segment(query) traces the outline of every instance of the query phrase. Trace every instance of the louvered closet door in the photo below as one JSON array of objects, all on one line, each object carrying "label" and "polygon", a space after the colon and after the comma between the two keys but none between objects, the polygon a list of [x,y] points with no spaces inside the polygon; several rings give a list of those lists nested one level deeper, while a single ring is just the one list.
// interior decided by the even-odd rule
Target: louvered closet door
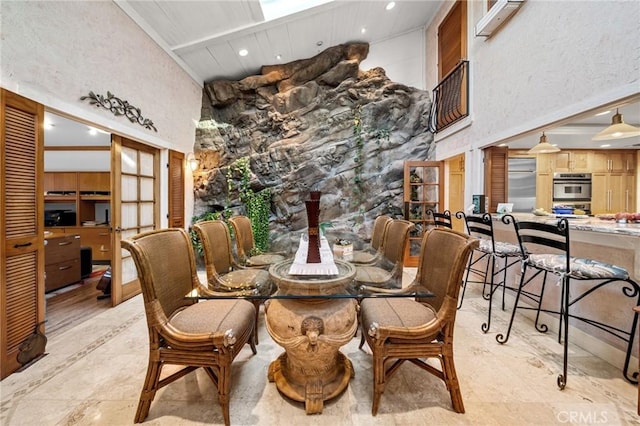
[{"label": "louvered closet door", "polygon": [[185,163],[184,154],[169,150],[169,157],[168,169],[169,179],[169,186],[168,190],[169,198],[169,206],[168,221],[169,227],[184,228],[185,223],[184,216],[184,185],[185,179],[184,174],[185,170],[184,167]]},{"label": "louvered closet door", "polygon": [[43,171],[43,128],[44,110],[43,106],[13,93],[1,89],[1,109],[0,118],[2,146],[1,154],[2,174],[0,201],[3,219],[0,223],[0,232],[2,236],[0,302],[1,319],[0,356],[0,374],[3,379],[21,366],[16,359],[22,341],[34,331],[36,325],[45,320],[44,277],[43,193],[42,189]]},{"label": "louvered closet door", "polygon": [[120,240],[128,238],[142,232],[159,228],[159,150],[127,139],[114,134],[112,138],[112,162],[113,214],[114,230],[113,234],[112,289],[112,303],[115,305],[140,293],[140,287],[134,262],[129,252],[121,248]]}]

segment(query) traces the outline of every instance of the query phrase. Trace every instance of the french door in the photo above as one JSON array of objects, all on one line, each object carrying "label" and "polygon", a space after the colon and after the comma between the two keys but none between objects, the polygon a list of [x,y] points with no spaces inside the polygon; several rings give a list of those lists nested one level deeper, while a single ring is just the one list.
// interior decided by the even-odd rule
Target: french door
[{"label": "french door", "polygon": [[140,293],[140,287],[134,262],[129,252],[120,248],[120,241],[145,231],[153,230],[159,227],[159,150],[127,139],[117,135],[112,135],[112,173],[113,227],[112,288],[112,302],[114,306]]}]

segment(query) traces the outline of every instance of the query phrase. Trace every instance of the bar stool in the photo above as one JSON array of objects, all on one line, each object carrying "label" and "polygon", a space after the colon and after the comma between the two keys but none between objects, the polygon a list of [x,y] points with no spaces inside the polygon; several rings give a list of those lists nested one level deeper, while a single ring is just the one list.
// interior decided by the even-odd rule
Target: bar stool
[{"label": "bar stool", "polygon": [[451,213],[448,209],[443,211],[445,212],[439,213],[431,209],[426,210],[427,217],[431,217],[432,224],[437,227],[444,227],[450,229],[452,229]]},{"label": "bar stool", "polygon": [[[633,383],[637,383],[637,373],[629,375],[629,363],[637,326],[638,312],[634,312],[632,321],[629,331],[591,319],[571,314],[570,309],[576,303],[594,294],[596,290],[615,282],[625,282],[629,285],[621,285],[621,292],[627,297],[636,299],[634,305],[640,305],[640,286],[629,275],[626,269],[618,266],[592,259],[572,257],[570,253],[570,236],[568,219],[564,218],[553,224],[536,222],[517,221],[511,217],[504,217],[502,221],[513,223],[523,257],[522,272],[507,332],[496,335],[496,340],[502,344],[507,342],[513,323],[516,311],[520,309],[537,310],[536,319],[536,328],[540,331],[547,331],[547,326],[538,327],[538,319],[540,312],[544,312],[559,315],[559,342],[564,335],[563,362],[563,370],[557,379],[557,385],[561,390],[565,388],[567,381],[568,349],[568,318],[579,320],[619,338],[627,343],[627,347],[623,373],[626,379]],[[559,277],[561,285],[560,311],[555,311],[541,308],[547,276],[550,273]],[[540,274],[544,274],[541,288],[537,300],[537,307],[519,305],[521,295],[524,287]],[[585,290],[577,290],[579,294],[571,298],[572,280],[596,280],[596,284]],[[527,279],[525,277],[528,268],[536,269],[535,274]],[[550,249],[550,252],[539,253],[545,249]]]},{"label": "bar stool", "polygon": [[[519,246],[511,243],[494,240],[493,221],[490,214],[486,213],[481,216],[467,215],[460,211],[455,214],[458,219],[464,219],[468,234],[480,239],[480,245],[472,254],[469,260],[460,298],[458,304],[458,310],[462,305],[468,282],[483,284],[482,297],[489,301],[487,321],[480,327],[485,334],[489,331],[491,322],[492,304],[493,295],[498,288],[502,287],[502,298],[501,309],[505,310],[505,295],[507,274],[508,268],[522,261],[521,251]],[[472,272],[482,276],[482,281],[469,280],[469,275]],[[478,262],[486,258],[485,270],[479,269]],[[502,266],[496,270],[496,264],[500,258],[503,262]],[[502,274],[501,281],[495,282],[495,276]],[[491,265],[491,273],[488,272]],[[480,255],[475,257],[476,253]]]}]

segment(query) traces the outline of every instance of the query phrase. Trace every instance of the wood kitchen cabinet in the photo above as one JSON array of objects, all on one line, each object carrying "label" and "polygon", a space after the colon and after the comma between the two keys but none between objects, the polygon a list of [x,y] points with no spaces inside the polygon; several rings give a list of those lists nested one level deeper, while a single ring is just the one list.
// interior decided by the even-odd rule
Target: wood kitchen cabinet
[{"label": "wood kitchen cabinet", "polygon": [[621,212],[633,212],[636,210],[635,189],[635,175],[632,173],[621,173],[617,172],[607,173],[600,172],[592,174],[592,197],[591,208],[593,214],[611,214]]},{"label": "wood kitchen cabinet", "polygon": [[536,208],[542,208],[547,211],[551,212],[553,201],[553,173],[549,172],[542,173],[536,173]]},{"label": "wood kitchen cabinet", "polygon": [[636,151],[614,150],[608,151],[591,151],[591,169],[592,173],[605,172],[626,173],[635,171],[635,159]]},{"label": "wood kitchen cabinet", "polygon": [[538,154],[536,157],[536,171],[539,173],[553,173],[555,170],[555,154],[551,153],[546,154]]},{"label": "wood kitchen cabinet", "polygon": [[590,172],[589,157],[589,151],[574,150],[572,151],[564,150],[551,155],[554,155],[555,165],[555,172]]}]

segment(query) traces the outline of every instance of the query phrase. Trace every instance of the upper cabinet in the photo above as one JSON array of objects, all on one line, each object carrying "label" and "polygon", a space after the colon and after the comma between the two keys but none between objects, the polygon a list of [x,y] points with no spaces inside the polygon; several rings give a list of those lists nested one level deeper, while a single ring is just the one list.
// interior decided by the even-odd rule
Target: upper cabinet
[{"label": "upper cabinet", "polygon": [[614,151],[596,151],[592,153],[591,168],[593,173],[603,172],[632,173],[635,171],[635,151],[627,151],[618,150]]},{"label": "upper cabinet", "polygon": [[589,159],[590,151],[568,151],[561,151],[555,154],[555,172],[590,172]]}]

